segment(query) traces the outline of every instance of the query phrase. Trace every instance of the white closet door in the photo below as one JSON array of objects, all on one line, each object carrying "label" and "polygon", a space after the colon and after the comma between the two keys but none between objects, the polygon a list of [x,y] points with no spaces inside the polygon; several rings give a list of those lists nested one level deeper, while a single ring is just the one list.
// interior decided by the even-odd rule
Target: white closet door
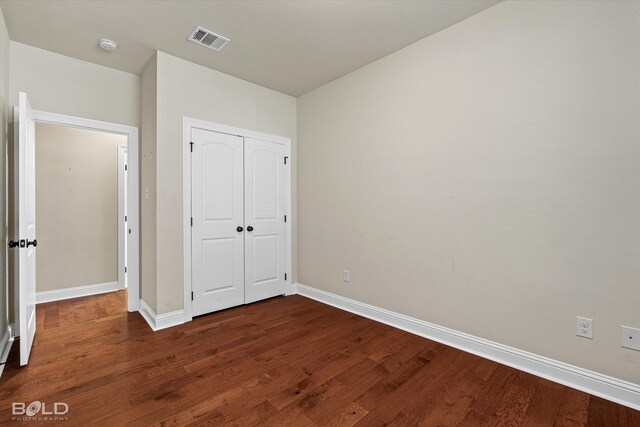
[{"label": "white closet door", "polygon": [[284,156],[285,150],[283,145],[245,137],[245,223],[246,227],[245,238],[245,304],[285,293],[285,218],[285,193],[286,189]]},{"label": "white closet door", "polygon": [[220,133],[192,128],[193,151],[191,156],[192,166],[192,270],[193,316],[244,304],[244,281],[243,160],[243,138]]}]

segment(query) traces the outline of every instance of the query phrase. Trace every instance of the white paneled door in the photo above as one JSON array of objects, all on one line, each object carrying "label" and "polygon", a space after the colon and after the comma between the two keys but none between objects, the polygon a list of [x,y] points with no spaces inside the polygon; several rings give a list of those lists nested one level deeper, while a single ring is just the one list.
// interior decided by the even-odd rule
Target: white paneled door
[{"label": "white paneled door", "polygon": [[286,189],[284,155],[284,146],[280,144],[245,137],[245,222],[246,226],[245,241],[245,304],[285,293],[285,193]]},{"label": "white paneled door", "polygon": [[286,282],[286,198],[287,180],[285,160],[285,147],[281,144],[195,128],[191,128],[191,135],[191,199],[192,221],[191,239],[192,253],[192,314],[195,316],[284,294]]},{"label": "white paneled door", "polygon": [[192,264],[193,315],[198,315],[238,305],[244,304],[244,270],[243,147],[243,138],[235,136],[198,129],[192,129]]},{"label": "white paneled door", "polygon": [[17,258],[18,316],[20,340],[20,366],[27,365],[36,331],[36,255],[37,241],[35,235],[36,231],[35,216],[35,123],[27,95],[21,91],[19,95],[18,119],[16,155],[16,167],[17,225],[17,239],[15,249],[18,250]]}]

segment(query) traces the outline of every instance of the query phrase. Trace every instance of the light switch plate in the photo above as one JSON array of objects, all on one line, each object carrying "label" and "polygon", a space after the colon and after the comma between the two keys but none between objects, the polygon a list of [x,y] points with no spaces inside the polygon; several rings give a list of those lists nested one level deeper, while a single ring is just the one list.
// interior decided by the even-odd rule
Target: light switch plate
[{"label": "light switch plate", "polygon": [[630,327],[626,326],[621,326],[621,346],[627,348],[635,350],[640,351],[640,329]]}]

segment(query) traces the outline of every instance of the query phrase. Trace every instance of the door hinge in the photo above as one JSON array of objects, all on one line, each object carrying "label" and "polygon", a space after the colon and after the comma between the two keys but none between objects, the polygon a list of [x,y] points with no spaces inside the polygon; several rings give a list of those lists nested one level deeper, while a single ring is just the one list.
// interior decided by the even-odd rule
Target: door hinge
[{"label": "door hinge", "polygon": [[125,214],[125,216],[124,221],[127,222],[128,218]]},{"label": "door hinge", "polygon": [[287,274],[286,272],[284,276],[286,282],[287,279]]},{"label": "door hinge", "polygon": [[288,158],[286,155],[284,158],[284,163],[286,166]]},{"label": "door hinge", "polygon": [[193,226],[193,218],[192,216],[190,220],[191,226],[192,228]]},{"label": "door hinge", "polygon": [[194,295],[192,290],[191,295],[191,299],[193,302],[194,298]]},{"label": "door hinge", "polygon": [[190,151],[193,152],[194,144],[194,142],[190,142],[189,145],[190,143]]},{"label": "door hinge", "polygon": [[284,215],[284,221],[286,224],[287,220],[287,215]]},{"label": "door hinge", "polygon": [[128,270],[126,266],[125,266],[124,271],[126,274]]},{"label": "door hinge", "polygon": [[125,164],[124,166],[124,170],[127,171],[128,169],[128,165]]}]

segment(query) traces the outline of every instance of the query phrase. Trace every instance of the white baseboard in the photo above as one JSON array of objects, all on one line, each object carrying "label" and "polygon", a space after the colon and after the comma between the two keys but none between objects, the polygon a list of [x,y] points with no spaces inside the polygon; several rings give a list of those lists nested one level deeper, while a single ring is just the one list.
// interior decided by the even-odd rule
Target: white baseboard
[{"label": "white baseboard", "polygon": [[12,345],[14,340],[13,329],[12,325],[8,325],[7,329],[0,340],[0,378],[4,370],[5,362],[6,362]]},{"label": "white baseboard", "polygon": [[50,302],[75,298],[100,294],[119,290],[119,285],[117,281],[111,282],[74,287],[50,291],[36,292],[36,304],[38,304]]},{"label": "white baseboard", "polygon": [[501,344],[407,316],[354,300],[301,284],[294,284],[294,291],[299,294],[321,302],[406,331],[497,362],[529,373],[638,410],[640,410],[640,385],[621,380]]},{"label": "white baseboard", "polygon": [[140,302],[139,312],[149,325],[153,331],[157,331],[163,329],[179,325],[184,323],[184,311],[180,310],[158,315],[153,311],[145,301],[141,299]]}]

